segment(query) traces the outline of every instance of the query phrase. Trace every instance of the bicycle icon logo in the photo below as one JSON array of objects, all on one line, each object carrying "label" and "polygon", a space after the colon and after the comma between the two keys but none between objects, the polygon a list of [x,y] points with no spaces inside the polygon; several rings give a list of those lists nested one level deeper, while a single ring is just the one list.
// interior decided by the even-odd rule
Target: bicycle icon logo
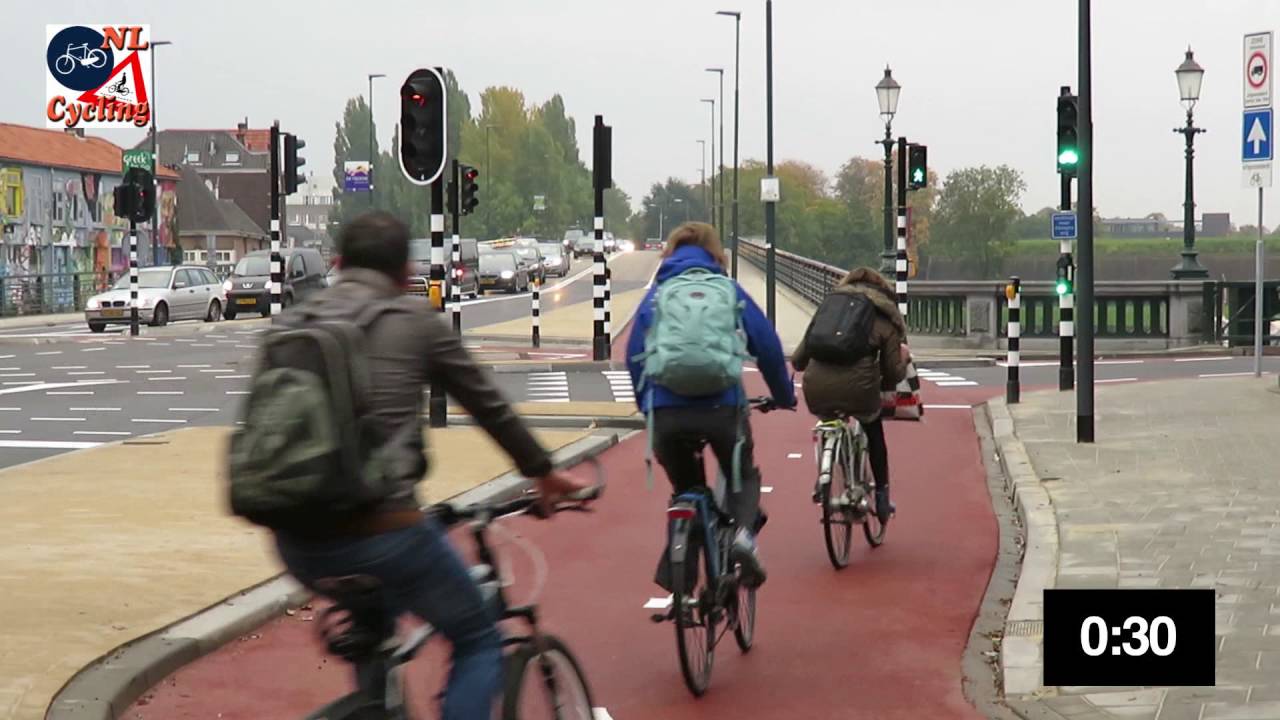
[{"label": "bicycle icon logo", "polygon": [[83,43],[77,46],[68,44],[65,51],[55,62],[55,70],[62,75],[70,74],[76,68],[77,64],[93,68],[102,68],[108,60],[106,53],[99,48],[89,48],[87,43]]}]

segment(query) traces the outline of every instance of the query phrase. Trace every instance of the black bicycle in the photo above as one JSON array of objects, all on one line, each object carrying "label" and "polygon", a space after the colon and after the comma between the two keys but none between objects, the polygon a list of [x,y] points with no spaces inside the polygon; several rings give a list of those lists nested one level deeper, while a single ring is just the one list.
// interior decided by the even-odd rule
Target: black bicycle
[{"label": "black bicycle", "polygon": [[[509,720],[527,719],[525,707],[536,700],[548,707],[535,716],[566,720],[593,720],[592,694],[580,664],[562,640],[540,630],[536,605],[509,606],[488,537],[489,526],[498,518],[538,509],[538,496],[527,494],[507,502],[456,507],[445,502],[427,509],[429,514],[446,527],[469,521],[479,563],[470,569],[486,601],[492,603],[499,618],[524,622],[528,634],[504,636],[506,652],[500,719]],[[318,580],[316,589],[335,602],[319,616],[318,630],[331,653],[355,665],[358,689],[308,716],[306,720],[410,720],[404,692],[404,667],[436,632],[427,624],[404,637],[396,637],[396,617],[387,611],[379,581],[371,576],[356,575]],[[602,482],[559,503],[552,511],[585,510],[587,503],[603,493]],[[539,698],[529,696],[540,688]]]},{"label": "black bicycle", "polygon": [[[756,589],[742,582],[742,567],[731,558],[731,548],[737,527],[732,517],[723,509],[726,478],[721,470],[714,487],[699,486],[676,495],[667,511],[668,565],[673,592],[668,613],[652,615],[653,622],[674,621],[680,666],[686,685],[696,698],[702,696],[709,687],[716,648],[727,632],[732,631],[737,644],[744,654],[753,646],[756,614]],[[770,398],[753,398],[748,401],[751,408],[761,412],[777,409]],[[762,511],[753,530],[758,533],[768,519]]]}]

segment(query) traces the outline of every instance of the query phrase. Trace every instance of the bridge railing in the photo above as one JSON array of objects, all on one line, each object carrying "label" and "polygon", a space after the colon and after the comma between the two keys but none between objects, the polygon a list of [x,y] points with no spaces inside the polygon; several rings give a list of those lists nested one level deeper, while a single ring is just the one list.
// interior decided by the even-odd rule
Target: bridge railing
[{"label": "bridge railing", "polygon": [[109,288],[116,279],[116,275],[110,272],[85,272],[81,273],[65,273],[0,276],[0,317],[75,312],[82,311],[88,298]]},{"label": "bridge railing", "polygon": [[[1094,323],[1096,338],[1111,340],[1128,340],[1143,344],[1168,347],[1196,344],[1214,338],[1211,284],[1199,281],[1169,281],[1112,281],[1095,283]],[[909,283],[907,324],[911,334],[955,338],[972,347],[996,345],[1007,333],[1007,303],[1004,292],[1007,279],[984,281],[914,281]],[[777,281],[816,305],[847,270],[780,250],[776,253]],[[1023,280],[1022,336],[1031,339],[1057,338],[1059,328],[1058,300],[1051,280]],[[741,258],[762,270],[765,265],[765,246],[760,240],[743,238],[740,247]]]}]

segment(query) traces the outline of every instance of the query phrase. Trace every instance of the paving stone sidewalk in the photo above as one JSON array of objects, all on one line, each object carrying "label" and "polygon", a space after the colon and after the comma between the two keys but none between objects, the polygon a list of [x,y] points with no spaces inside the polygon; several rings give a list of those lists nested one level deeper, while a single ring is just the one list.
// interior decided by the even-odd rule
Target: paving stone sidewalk
[{"label": "paving stone sidewalk", "polygon": [[1034,694],[1010,701],[1027,718],[1202,720],[1280,719],[1280,398],[1274,378],[1235,377],[1098,386],[1096,398],[1096,445],[1075,444],[1075,393],[1033,392],[1011,408],[1015,430],[1051,500],[1057,517],[1060,550],[1056,588],[1212,588],[1216,589],[1217,687],[1177,688],[1046,687]]}]

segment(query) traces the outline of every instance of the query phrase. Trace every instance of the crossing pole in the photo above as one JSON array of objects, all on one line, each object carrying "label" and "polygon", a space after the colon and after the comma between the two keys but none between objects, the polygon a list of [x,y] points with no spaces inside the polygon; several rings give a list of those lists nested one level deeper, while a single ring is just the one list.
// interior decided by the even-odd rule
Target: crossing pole
[{"label": "crossing pole", "polygon": [[271,210],[270,215],[270,240],[271,244],[270,267],[270,314],[272,318],[277,318],[282,310],[283,261],[281,255],[280,184],[280,130],[278,121],[273,121],[270,133],[270,157],[269,161]]},{"label": "crossing pole", "polygon": [[593,130],[594,241],[593,306],[593,360],[598,361],[608,360],[610,354],[608,278],[604,246],[605,215],[604,208],[604,190],[612,185],[611,164],[611,127],[604,124],[602,115],[596,115]]},{"label": "crossing pole", "polygon": [[532,285],[531,299],[532,305],[531,313],[532,327],[532,347],[536,348],[540,348],[540,283],[535,279]]},{"label": "crossing pole", "polygon": [[1020,305],[1021,299],[1020,280],[1018,276],[1012,276],[1009,283],[1006,287],[1006,297],[1008,301],[1007,354],[1007,374],[1006,403],[1011,404],[1016,404],[1020,402],[1020,377],[1019,373],[1020,359],[1020,318],[1021,312]]},{"label": "crossing pole", "polygon": [[[1066,292],[1060,295],[1060,320],[1059,324],[1060,352],[1059,382],[1061,392],[1074,389],[1073,347],[1074,343],[1074,281]],[[1071,177],[1064,173],[1061,177],[1061,211],[1071,211]],[[1060,263],[1065,263],[1070,269],[1072,244],[1071,239],[1065,238],[1060,241]]]},{"label": "crossing pole", "polygon": [[897,239],[895,267],[896,273],[896,290],[898,309],[905,320],[908,313],[908,274],[907,231],[907,198],[908,194],[907,183],[908,143],[906,137],[898,137],[898,189]]},{"label": "crossing pole", "polygon": [[[432,288],[441,294],[441,311],[443,312],[444,299],[443,292],[445,274],[444,223],[444,188],[445,180],[442,173],[431,184],[431,262],[429,296]],[[434,380],[430,386],[429,409],[429,425],[433,428],[441,428],[447,426],[447,399],[443,385]]]},{"label": "crossing pole", "polygon": [[130,236],[129,253],[130,299],[130,335],[135,337],[139,335],[140,329],[140,323],[138,301],[138,254],[136,221],[131,218],[129,222],[129,232]]},{"label": "crossing pole", "polygon": [[459,162],[456,158],[452,160],[452,186],[454,190],[451,206],[449,210],[452,216],[452,245],[451,249],[452,259],[449,283],[451,289],[450,296],[450,307],[453,331],[458,335],[462,335],[461,318],[461,294],[459,278],[456,274],[461,268],[460,223],[461,190]]}]

